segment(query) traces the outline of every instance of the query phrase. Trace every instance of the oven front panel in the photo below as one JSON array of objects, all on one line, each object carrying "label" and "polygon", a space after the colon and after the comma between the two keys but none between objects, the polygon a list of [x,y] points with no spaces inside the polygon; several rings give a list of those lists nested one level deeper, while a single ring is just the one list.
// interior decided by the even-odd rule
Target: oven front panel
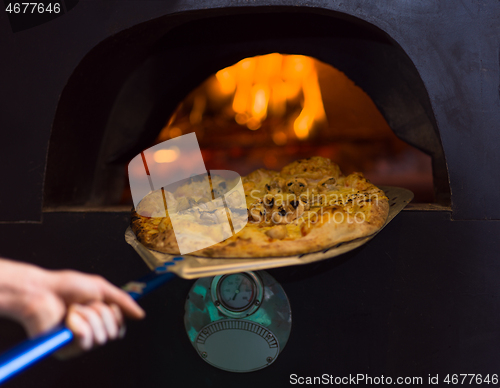
[{"label": "oven front panel", "polygon": [[[439,375],[443,378],[449,373],[497,374],[496,354],[500,344],[498,332],[500,290],[497,283],[500,273],[496,241],[500,228],[499,221],[450,221],[450,212],[403,211],[367,245],[344,256],[311,265],[282,268],[268,271],[283,287],[290,301],[293,319],[292,331],[286,347],[273,365],[260,371],[246,374],[230,373],[211,367],[197,355],[185,333],[183,318],[185,299],[194,281],[177,279],[140,301],[148,316],[142,322],[128,322],[128,332],[124,339],[67,362],[49,359],[15,378],[12,386],[31,387],[36,380],[37,387],[67,386],[69,381],[75,388],[107,385],[124,387],[197,386],[229,386],[254,387],[259,384],[281,387],[289,385],[290,375],[307,376],[363,374],[395,377]],[[71,267],[83,271],[101,274],[115,284],[122,284],[146,274],[148,270],[136,253],[124,240],[124,232],[129,222],[129,213],[55,213],[44,213],[44,224],[0,225],[3,255],[53,268]],[[2,319],[0,323],[0,349],[5,349],[24,338],[20,327]],[[30,244],[18,244],[20,236],[30,240]]]}]

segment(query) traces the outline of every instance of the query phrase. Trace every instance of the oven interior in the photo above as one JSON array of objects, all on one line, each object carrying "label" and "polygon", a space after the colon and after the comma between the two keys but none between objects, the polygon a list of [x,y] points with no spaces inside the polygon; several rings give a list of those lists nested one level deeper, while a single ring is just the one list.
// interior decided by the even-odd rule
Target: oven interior
[{"label": "oven interior", "polygon": [[[401,48],[384,33],[367,24],[342,16],[334,18],[312,13],[257,13],[250,15],[220,16],[183,24],[166,33],[153,25],[146,31],[127,31],[103,42],[86,56],[77,68],[63,91],[56,115],[50,143],[44,199],[44,209],[71,207],[96,208],[131,206],[126,169],[128,162],[141,151],[159,142],[190,132],[196,132],[207,169],[232,169],[244,176],[256,168],[280,169],[293,160],[318,155],[331,158],[347,173],[360,170],[375,183],[409,188],[416,194],[416,202],[450,205],[450,194],[444,154],[427,93],[415,67]],[[132,37],[143,42],[143,53],[129,52],[121,46]],[[107,58],[102,53],[116,48],[121,47],[120,55]],[[105,80],[105,91],[95,87]]]}]

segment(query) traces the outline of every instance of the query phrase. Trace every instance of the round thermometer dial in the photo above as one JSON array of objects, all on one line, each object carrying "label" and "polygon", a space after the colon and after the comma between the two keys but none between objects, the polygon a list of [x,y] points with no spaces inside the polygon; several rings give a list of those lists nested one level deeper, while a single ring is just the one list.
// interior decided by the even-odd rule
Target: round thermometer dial
[{"label": "round thermometer dial", "polygon": [[251,278],[242,273],[240,274],[234,274],[223,277],[218,284],[218,293],[220,297],[220,301],[223,306],[234,311],[240,311],[245,309],[252,305],[254,302],[256,294],[256,285]]},{"label": "round thermometer dial", "polygon": [[259,307],[262,300],[263,288],[261,280],[255,273],[249,272],[241,273],[220,276],[216,276],[213,280],[211,290],[212,296],[215,306],[223,313],[228,316],[237,318],[247,316],[253,313]]}]

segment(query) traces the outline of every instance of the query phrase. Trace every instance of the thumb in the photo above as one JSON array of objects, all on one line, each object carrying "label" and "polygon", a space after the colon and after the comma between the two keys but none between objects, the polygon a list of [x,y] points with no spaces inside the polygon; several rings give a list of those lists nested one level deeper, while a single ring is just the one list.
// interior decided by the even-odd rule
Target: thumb
[{"label": "thumb", "polygon": [[51,329],[63,321],[66,311],[66,307],[62,300],[58,299],[54,294],[48,293],[41,293],[31,298],[26,307],[25,310],[20,319],[21,323],[31,338]]}]

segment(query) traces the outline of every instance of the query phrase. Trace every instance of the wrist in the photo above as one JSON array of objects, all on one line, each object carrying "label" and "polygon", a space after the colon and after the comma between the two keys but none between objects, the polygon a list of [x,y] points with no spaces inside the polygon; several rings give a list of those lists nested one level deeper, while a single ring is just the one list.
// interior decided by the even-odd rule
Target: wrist
[{"label": "wrist", "polygon": [[44,270],[36,266],[4,259],[0,259],[0,315],[9,317],[18,320],[22,320],[28,315],[34,300],[43,291],[46,275]]}]

